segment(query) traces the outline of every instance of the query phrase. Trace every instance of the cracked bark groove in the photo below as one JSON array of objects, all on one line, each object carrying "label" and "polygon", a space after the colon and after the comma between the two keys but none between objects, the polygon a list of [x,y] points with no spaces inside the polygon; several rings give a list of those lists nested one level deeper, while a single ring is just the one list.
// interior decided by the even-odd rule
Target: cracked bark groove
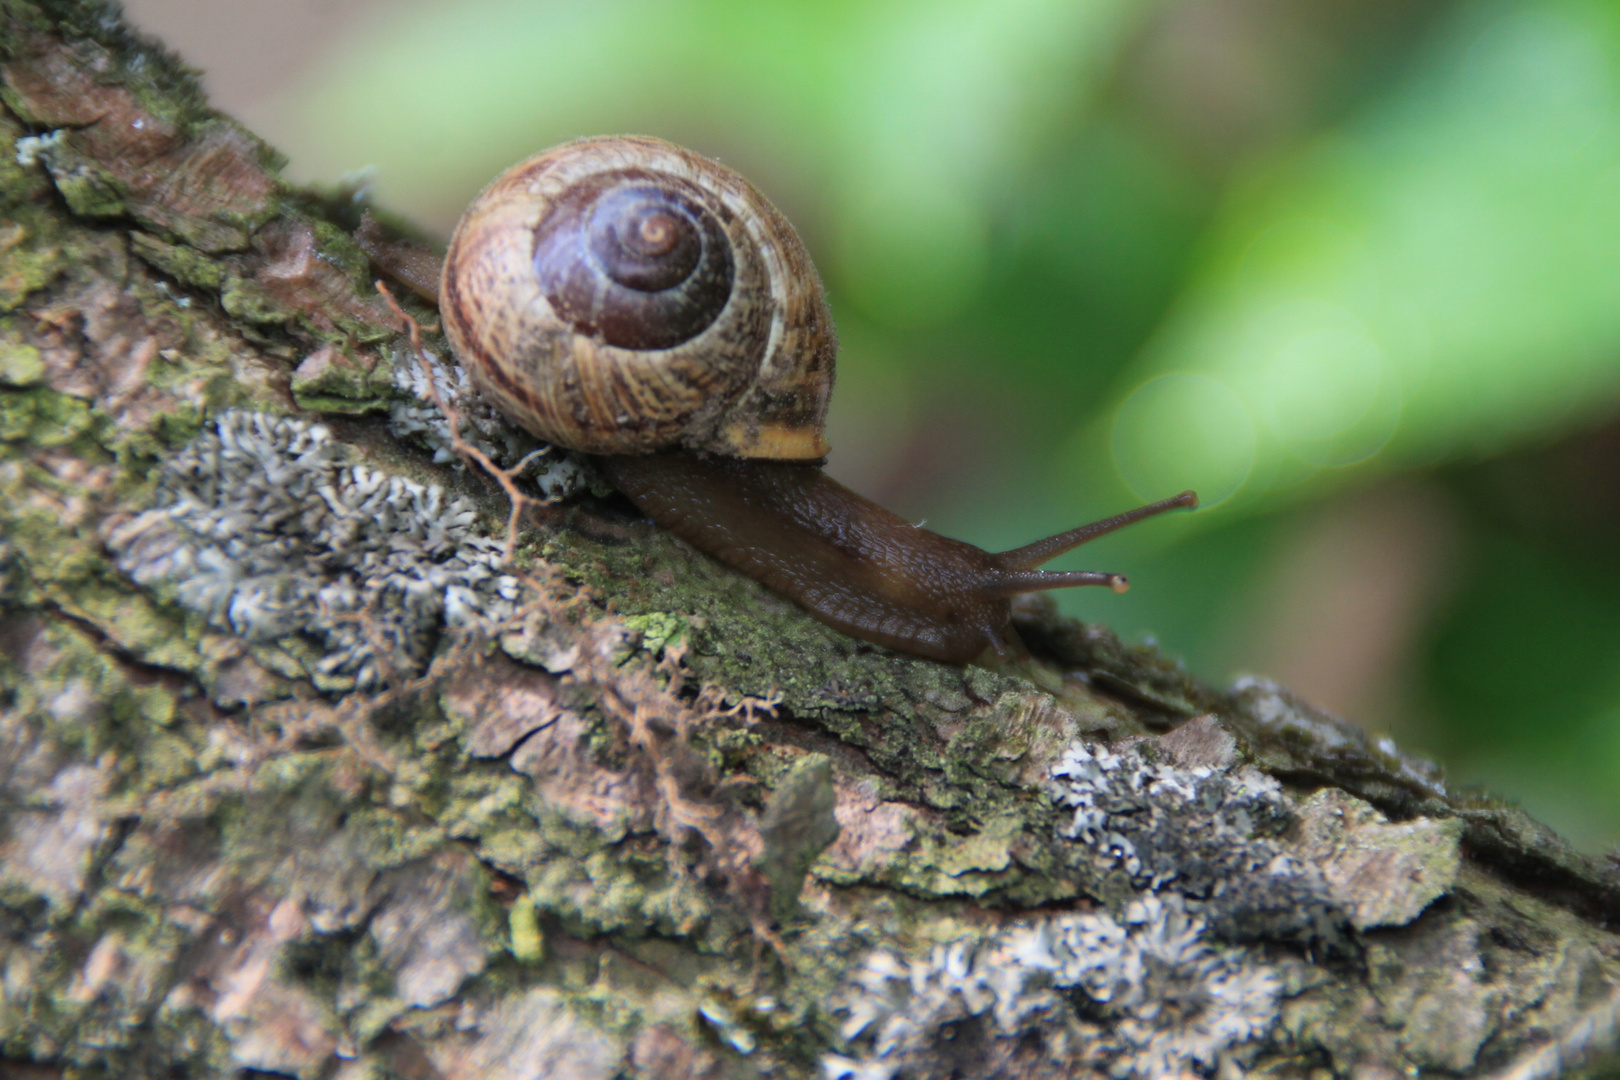
[{"label": "cracked bark groove", "polygon": [[[890,655],[841,637],[597,496],[531,509],[509,562],[502,488],[443,453],[442,422],[398,325],[372,292],[352,198],[287,186],[272,150],[206,105],[187,71],[90,0],[0,0],[0,1027],[0,1077],[594,1078],[1555,1075],[1606,1070],[1620,1012],[1620,876],[1499,800],[1448,790],[1435,770],[1255,679],[1221,691],[1189,679],[1174,662],[1030,603],[1018,619],[1036,657],[1009,670],[961,669]],[[437,383],[475,445],[506,467],[534,448],[487,416],[444,368]]]}]

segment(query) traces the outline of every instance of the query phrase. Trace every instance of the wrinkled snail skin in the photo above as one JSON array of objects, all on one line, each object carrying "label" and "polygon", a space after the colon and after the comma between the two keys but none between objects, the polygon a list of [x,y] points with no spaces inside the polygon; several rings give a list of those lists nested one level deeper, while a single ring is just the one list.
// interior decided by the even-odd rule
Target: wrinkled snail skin
[{"label": "wrinkled snail skin", "polygon": [[832,386],[836,342],[821,283],[802,243],[786,220],[738,174],[658,138],[620,137],[579,140],[539,154],[497,178],[468,209],[451,240],[439,285],[440,309],[452,349],[487,396],[511,419],[547,441],[595,455],[610,480],[647,516],[704,552],[794,600],[823,622],[849,635],[915,655],[959,664],[1012,651],[1011,599],[1021,592],[1082,585],[1126,586],[1123,576],[1098,572],[1042,572],[1038,566],[1081,543],[1166,510],[1197,505],[1190,492],[998,555],[914,526],[840,485],[819,468],[829,449],[821,431]]}]

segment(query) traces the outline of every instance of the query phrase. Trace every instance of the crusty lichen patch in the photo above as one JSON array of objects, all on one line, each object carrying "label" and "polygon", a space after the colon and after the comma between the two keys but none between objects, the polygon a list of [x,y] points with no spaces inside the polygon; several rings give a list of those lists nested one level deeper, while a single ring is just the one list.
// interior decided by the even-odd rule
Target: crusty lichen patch
[{"label": "crusty lichen patch", "polygon": [[1106,747],[1076,743],[1052,771],[1050,795],[1072,815],[1059,831],[1087,848],[1093,861],[1114,869],[1134,891],[1172,890],[1190,900],[1195,911],[1229,937],[1295,938],[1320,945],[1336,943],[1344,915],[1336,909],[1316,864],[1296,858],[1277,838],[1293,822],[1293,808],[1276,781],[1249,766],[1185,765],[1147,759],[1142,743],[1117,752]]},{"label": "crusty lichen patch", "polygon": [[399,440],[431,449],[434,462],[467,465],[454,446],[458,440],[484,454],[493,465],[508,470],[512,480],[528,493],[548,502],[573,497],[592,489],[607,491],[580,455],[542,443],[504,419],[474,388],[469,373],[457,363],[441,361],[432,351],[424,349],[414,354],[404,349],[391,366],[396,396],[387,403],[390,433]]},{"label": "crusty lichen patch", "polygon": [[[141,585],[170,589],[182,605],[250,643],[271,643],[298,636],[317,640],[322,652],[304,667],[321,689],[374,688],[421,670],[443,631],[463,632],[500,623],[514,614],[523,593],[518,579],[502,570],[507,554],[500,543],[482,534],[475,506],[433,487],[354,463],[325,427],[294,418],[233,411],[221,414],[195,441],[165,461],[157,482],[154,507],[106,529],[107,544],[119,568]],[[296,659],[301,650],[294,644],[281,652]]]},{"label": "crusty lichen patch", "polygon": [[[1046,794],[1064,812],[1054,831],[1070,842],[1076,870],[1089,864],[1092,894],[1108,901],[1111,910],[1023,921],[992,935],[958,939],[913,956],[876,949],[850,974],[836,998],[845,1050],[823,1057],[824,1073],[839,1080],[886,1080],[899,1075],[937,1075],[961,1048],[945,1052],[945,1032],[977,1020],[978,1055],[1011,1061],[1030,1056],[1070,1071],[1097,1070],[1119,1077],[1158,1077],[1211,1069],[1222,1059],[1251,1057],[1276,1020],[1285,984],[1263,954],[1221,944],[1238,938],[1339,947],[1342,919],[1317,868],[1299,860],[1281,838],[1294,819],[1292,803],[1275,781],[1238,761],[1231,740],[1206,718],[1156,743],[1137,740],[1119,749],[1077,741],[1048,769]],[[872,823],[845,812],[858,836],[833,857],[847,861],[882,845]],[[904,808],[890,807],[891,830],[907,819]]]},{"label": "crusty lichen patch", "polygon": [[[828,1080],[888,1080],[901,1075],[937,1075],[964,1054],[941,1036],[945,1030],[981,1018],[985,1036],[1005,1041],[1004,1058],[1038,1061],[1062,1071],[1097,1070],[1116,1077],[1149,1080],[1212,1068],[1236,1047],[1267,1034],[1277,1017],[1282,982],[1270,967],[1234,948],[1212,949],[1203,921],[1187,914],[1174,894],[1134,901],[1118,920],[1105,913],[1066,915],[1021,922],[979,940],[960,940],[909,959],[880,949],[867,955],[835,998],[833,1009],[846,1052],[824,1056],[821,1069]],[[1086,1002],[1084,1011],[1076,1011],[1071,994]]]}]

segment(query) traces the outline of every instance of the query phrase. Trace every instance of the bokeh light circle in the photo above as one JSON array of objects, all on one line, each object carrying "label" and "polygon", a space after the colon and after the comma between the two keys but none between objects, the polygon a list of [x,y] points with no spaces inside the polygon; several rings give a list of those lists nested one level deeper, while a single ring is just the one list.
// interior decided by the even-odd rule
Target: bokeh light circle
[{"label": "bokeh light circle", "polygon": [[1276,343],[1258,388],[1260,414],[1282,443],[1302,459],[1317,466],[1346,465],[1374,455],[1390,440],[1397,426],[1403,394],[1381,347],[1354,321],[1345,316],[1306,326]]},{"label": "bokeh light circle", "polygon": [[1243,485],[1254,467],[1257,438],[1254,423],[1240,398],[1220,380],[1197,373],[1176,372],[1154,377],[1136,388],[1120,407],[1114,417],[1112,449],[1117,471],[1124,483],[1142,500],[1158,499],[1188,488],[1196,491],[1204,507],[1225,501]]}]

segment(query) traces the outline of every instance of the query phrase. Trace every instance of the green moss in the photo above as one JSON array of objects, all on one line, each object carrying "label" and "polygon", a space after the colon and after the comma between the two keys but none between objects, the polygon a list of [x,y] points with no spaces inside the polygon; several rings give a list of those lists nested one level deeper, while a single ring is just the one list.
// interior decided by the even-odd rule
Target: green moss
[{"label": "green moss", "polygon": [[23,394],[0,392],[0,441],[11,442],[22,442],[26,440],[33,426],[34,418],[34,400],[32,396]]},{"label": "green moss", "polygon": [[92,429],[98,420],[88,402],[43,388],[35,388],[25,392],[33,397],[33,420],[27,440],[35,446],[48,447],[61,446],[71,442]]},{"label": "green moss", "polygon": [[[49,191],[50,183],[43,170],[37,165],[28,165],[18,160],[17,140],[27,137],[27,132],[12,114],[0,108],[0,208],[8,211],[7,217],[17,221],[16,211],[39,199]],[[4,83],[0,80],[0,101],[5,100]]]},{"label": "green moss", "polygon": [[[22,466],[0,474],[0,530],[21,565],[30,589],[39,597],[49,597],[55,606],[95,627],[132,656],[175,670],[194,671],[199,665],[194,636],[176,611],[160,606],[115,571],[108,562],[95,537],[62,516],[60,505],[88,495],[43,470]],[[3,405],[11,395],[0,393],[0,417],[5,416]]]},{"label": "green moss", "polygon": [[143,232],[131,232],[130,238],[132,251],[157,269],[184,285],[217,291],[225,279],[225,269],[220,263],[186,245],[170,245]]},{"label": "green moss", "polygon": [[841,834],[835,815],[836,798],[831,761],[825,754],[809,754],[800,759],[780,781],[758,823],[764,847],[754,864],[769,882],[771,910],[778,923],[786,923],[799,912],[798,898],[809,867],[818,855]]},{"label": "green moss", "polygon": [[30,387],[42,381],[44,374],[44,366],[39,350],[29,345],[8,343],[0,338],[0,384],[16,388]]},{"label": "green moss", "polygon": [[106,565],[89,542],[71,542],[48,507],[19,507],[7,516],[7,535],[29,567],[30,575],[35,582],[44,587],[75,587],[94,580]]},{"label": "green moss", "polygon": [[166,412],[155,418],[152,432],[165,448],[176,449],[192,441],[201,430],[205,422],[204,410],[189,402],[179,402],[172,411]]},{"label": "green moss", "polygon": [[21,242],[0,256],[0,312],[9,311],[21,305],[28,296],[50,285],[64,268],[65,260],[59,247],[20,224],[13,226]]},{"label": "green moss", "polygon": [[295,313],[254,282],[233,273],[226,276],[221,294],[221,305],[227,313],[246,322],[261,325],[279,325],[291,322],[295,319]]},{"label": "green moss", "polygon": [[660,655],[666,648],[679,645],[685,641],[689,632],[689,623],[678,614],[663,612],[650,612],[645,614],[626,616],[622,622],[638,639],[640,648],[655,656]]},{"label": "green moss", "polygon": [[539,964],[544,958],[544,939],[539,924],[533,898],[525,892],[513,904],[508,914],[510,951],[515,958],[526,964]]},{"label": "green moss", "polygon": [[189,741],[178,736],[159,732],[151,735],[143,741],[139,765],[142,782],[158,787],[168,787],[196,774],[196,747]]},{"label": "green moss", "polygon": [[719,949],[739,927],[716,920],[710,897],[699,882],[670,865],[671,853],[661,844],[646,844],[629,835],[620,840],[590,824],[570,821],[538,797],[527,783],[509,785],[481,770],[472,770],[485,781],[467,783],[465,765],[458,770],[457,790],[443,805],[438,821],[454,835],[477,836],[482,858],[525,881],[533,909],[558,920],[568,932],[586,936],[603,933],[639,935],[651,932],[692,939],[698,948]]},{"label": "green moss", "polygon": [[[154,41],[133,32],[124,21],[121,8],[108,0],[52,0],[48,4],[23,0],[8,0],[4,16],[10,24],[40,32],[56,33],[83,46],[91,42],[100,47],[98,59],[104,61],[103,79],[127,85],[149,111],[183,129],[212,115],[198,81],[196,72]],[[0,56],[13,56],[13,43],[0,36]]]},{"label": "green moss", "polygon": [[0,110],[0,312],[14,310],[29,295],[49,285],[62,271],[67,262],[59,245],[59,230],[48,208],[49,181],[42,167],[18,163],[17,142],[24,132],[11,116]]},{"label": "green moss", "polygon": [[33,665],[25,679],[14,676],[9,689],[21,714],[37,720],[54,741],[90,761],[110,754],[128,783],[137,788],[164,784],[193,773],[197,747],[184,733],[154,726],[153,715],[173,719],[176,701],[166,689],[134,684],[125,668],[108,657],[94,640],[70,623],[48,623],[42,627]]},{"label": "green moss", "polygon": [[109,888],[95,892],[69,923],[61,928],[64,948],[91,951],[120,974],[99,984],[94,993],[86,993],[81,972],[73,969],[52,996],[55,1019],[68,1027],[58,1035],[76,1045],[78,1062],[87,1066],[110,1064],[113,1052],[132,1048],[145,1038],[145,1021],[165,993],[162,977],[187,943],[183,929],[165,919],[159,907]]},{"label": "green moss", "polygon": [[[319,258],[341,269],[346,276],[359,287],[356,293],[370,299],[374,294],[370,286],[370,260],[349,232],[338,225],[320,218],[304,218],[313,227]],[[393,329],[379,326],[370,326],[375,340],[394,335]]]},{"label": "green moss", "polygon": [[291,389],[298,406],[311,411],[345,414],[360,414],[386,411],[395,399],[391,363],[385,358],[375,356],[368,367],[347,345],[331,344],[311,355],[293,374]]},{"label": "green moss", "polygon": [[651,526],[641,527],[632,543],[602,544],[575,532],[549,532],[542,556],[569,576],[611,594],[634,629],[665,625],[672,616],[687,623],[685,661],[700,682],[728,688],[732,704],[744,697],[778,701],[788,715],[819,724],[870,754],[881,767],[919,791],[944,765],[944,737],[919,726],[919,717],[929,708],[970,713],[976,701],[993,701],[1009,690],[1034,692],[1035,688],[1024,680],[971,667],[960,668],[899,656],[844,636],[816,621],[794,604],[706,558],[694,558],[689,548]]},{"label": "green moss", "polygon": [[123,216],[128,213],[128,189],[120,179],[93,163],[80,159],[67,168],[58,166],[54,173],[56,186],[73,212],[81,217],[102,218]]}]

